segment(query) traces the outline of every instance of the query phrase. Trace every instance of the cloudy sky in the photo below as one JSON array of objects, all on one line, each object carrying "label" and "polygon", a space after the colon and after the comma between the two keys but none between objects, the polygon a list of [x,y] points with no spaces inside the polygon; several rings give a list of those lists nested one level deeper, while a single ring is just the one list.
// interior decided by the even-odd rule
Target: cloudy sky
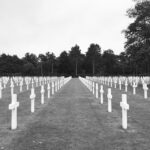
[{"label": "cloudy sky", "polygon": [[87,51],[87,49],[91,43],[96,43],[101,46],[102,50],[111,49],[117,54],[124,50],[124,44],[125,40],[124,35],[120,32],[127,27],[132,20],[126,16],[126,10],[135,4],[130,0],[67,0],[0,0],[0,53],[12,54],[16,54],[20,57],[23,57],[26,52],[33,53],[37,55],[40,53],[44,53],[48,51],[54,52],[57,57],[63,50],[69,51],[71,47],[78,43],[83,53]]}]

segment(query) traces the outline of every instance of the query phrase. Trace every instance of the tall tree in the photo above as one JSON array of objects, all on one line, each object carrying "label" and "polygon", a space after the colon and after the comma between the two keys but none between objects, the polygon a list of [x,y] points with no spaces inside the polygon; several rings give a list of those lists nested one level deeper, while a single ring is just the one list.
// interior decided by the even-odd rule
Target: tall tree
[{"label": "tall tree", "polygon": [[39,62],[39,66],[40,74],[42,77],[44,73],[45,75],[44,69],[45,61],[46,63],[47,59],[45,55],[43,54],[39,54],[38,58]]},{"label": "tall tree", "polygon": [[104,73],[107,75],[113,75],[117,73],[116,70],[117,66],[116,68],[116,61],[117,63],[116,56],[113,51],[114,50],[109,49],[107,50],[105,50],[102,56],[104,71]]},{"label": "tall tree", "polygon": [[[87,68],[86,66],[86,68],[88,73],[90,73],[92,71],[92,75],[94,75],[96,71],[97,73],[99,70],[101,58],[101,47],[97,44],[93,44],[94,43],[90,44],[90,45],[87,52],[86,53],[86,61],[85,59],[86,63]],[[91,71],[90,70],[91,67]]]},{"label": "tall tree", "polygon": [[68,54],[66,51],[63,51],[60,55],[58,59],[59,64],[58,67],[59,73],[65,75],[69,75],[71,72],[71,66]]},{"label": "tall tree", "polygon": [[47,52],[44,56],[44,54],[39,54],[39,56],[38,56],[41,68],[41,74],[48,75],[54,75],[54,70],[55,72],[56,74],[56,70],[53,69],[57,67],[55,66],[56,64],[56,58],[54,54],[54,53]]},{"label": "tall tree", "polygon": [[48,63],[51,67],[48,68],[52,69],[50,71],[52,75],[54,72],[54,67],[56,60],[55,54],[53,53],[47,52],[46,55]]},{"label": "tall tree", "polygon": [[[148,72],[149,74],[150,54],[150,1],[148,0],[140,1],[142,0],[134,0],[136,3],[134,8],[128,10],[127,13],[127,14],[129,17],[134,19],[134,22],[130,24],[126,30],[124,32],[127,39],[127,41],[125,44],[125,46],[126,52],[130,59],[133,70],[136,73],[140,73],[140,69],[142,73],[143,72]],[[142,70],[144,69],[146,65],[147,67],[147,69]],[[144,56],[146,57],[143,57]]]},{"label": "tall tree", "polygon": [[32,53],[30,54],[31,53],[26,53],[24,58],[23,56],[23,59],[24,63],[30,63],[34,65],[36,67],[38,63],[38,59],[36,55]]},{"label": "tall tree", "polygon": [[[74,69],[75,68],[75,76],[79,75],[78,74],[78,64],[80,60],[81,52],[80,47],[78,45],[74,45],[76,46],[72,47],[70,53],[69,51],[69,56],[72,61],[72,65]],[[75,66],[74,65],[75,63]]]},{"label": "tall tree", "polygon": [[0,74],[2,75],[6,75],[6,74],[10,75],[15,74],[20,74],[21,76],[23,65],[23,61],[16,56],[16,55],[11,56],[9,55],[3,54],[1,55],[0,56],[0,67],[1,65],[0,70]]}]

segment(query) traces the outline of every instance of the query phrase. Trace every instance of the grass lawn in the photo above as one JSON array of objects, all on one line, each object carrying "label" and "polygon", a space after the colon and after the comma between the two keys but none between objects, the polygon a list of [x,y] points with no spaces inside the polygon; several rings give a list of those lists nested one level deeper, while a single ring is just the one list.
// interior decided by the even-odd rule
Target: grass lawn
[{"label": "grass lawn", "polygon": [[10,123],[11,111],[7,109],[10,102],[11,102],[10,93],[10,88],[3,89],[3,98],[1,99],[0,112],[0,149],[9,150],[79,150],[150,150],[150,98],[145,100],[143,97],[143,89],[140,87],[137,88],[137,94],[133,96],[131,87],[128,88],[127,97],[130,108],[128,112],[128,129],[126,130],[122,129],[121,124],[121,108],[120,106],[121,96],[124,92],[124,86],[120,92],[118,85],[116,89],[112,87],[112,113],[108,113],[107,108],[107,92],[108,86],[104,85],[104,105],[100,104],[100,100],[95,98],[83,84],[77,79],[73,79],[57,92],[51,99],[47,100],[47,89],[45,93],[45,105],[40,105],[40,86],[35,89],[36,96],[35,105],[35,113],[30,113],[30,91],[25,91],[26,87],[23,87],[23,92],[19,94],[19,88],[15,87],[15,93],[18,93],[18,101],[20,102],[20,106],[18,109],[18,126],[17,130],[13,131],[10,130]]}]

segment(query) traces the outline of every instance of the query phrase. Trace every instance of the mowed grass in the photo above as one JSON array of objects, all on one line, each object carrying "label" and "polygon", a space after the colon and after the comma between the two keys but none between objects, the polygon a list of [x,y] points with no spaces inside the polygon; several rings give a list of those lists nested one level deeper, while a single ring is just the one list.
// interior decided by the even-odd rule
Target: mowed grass
[{"label": "mowed grass", "polygon": [[[106,120],[108,125],[112,126],[113,130],[119,131],[123,133],[116,134],[116,135],[112,141],[114,141],[114,142],[117,146],[114,146],[114,150],[118,146],[118,150],[134,150],[132,149],[139,150],[146,150],[150,149],[150,89],[148,89],[148,99],[144,99],[144,92],[141,84],[136,89],[136,95],[133,95],[133,90],[132,86],[128,85],[128,92],[125,92],[125,87],[123,84],[121,90],[119,90],[119,85],[117,85],[117,88],[111,87],[107,85],[103,85],[105,93],[104,94],[104,104],[99,106],[103,109],[107,110],[108,105],[107,104],[107,94],[108,88],[112,88],[112,113],[108,113]],[[128,117],[128,129],[123,131],[122,126],[122,110],[120,106],[120,105],[122,94],[127,94],[127,103],[129,104]],[[113,143],[112,145],[112,150],[113,148]]]},{"label": "mowed grass", "polygon": [[[128,93],[124,92],[124,87],[122,86],[121,92],[118,85],[116,89],[112,87],[112,113],[108,113],[107,108],[107,92],[108,86],[104,85],[104,105],[100,104],[100,99],[96,99],[88,89],[75,78],[66,85],[50,100],[47,99],[47,90],[45,90],[45,105],[40,105],[40,87],[36,88],[35,113],[31,114],[30,109],[30,90],[26,92],[26,87],[22,88],[24,92],[18,94],[18,101],[20,102],[20,106],[18,109],[18,129],[14,131],[10,131],[10,122],[11,112],[8,108],[8,106],[11,101],[9,88],[3,90],[3,99],[1,99],[2,105],[0,105],[0,129],[0,142],[1,146],[0,149],[19,150],[30,150],[34,149],[39,150],[78,150],[150,150],[150,98],[144,99],[142,86],[137,88],[137,95],[132,95],[132,87],[128,87]],[[128,129],[126,130],[122,129],[121,122],[121,106],[120,108],[121,96],[123,93],[127,94],[128,103],[130,106],[128,113]],[[19,87],[15,88],[15,93],[19,93]],[[148,95],[150,92],[148,89]]]},{"label": "mowed grass", "polygon": [[[31,90],[31,83],[28,91],[25,84],[24,87],[23,85],[22,92],[20,92],[20,87],[15,85],[14,89],[14,93],[17,94],[17,101],[19,102],[19,106],[17,110],[17,119],[18,125],[17,130],[11,130],[11,110],[8,109],[8,107],[11,102],[11,89],[9,83],[6,88],[2,90],[2,99],[0,99],[0,149],[3,149],[5,146],[6,145],[11,142],[11,141],[17,134],[17,133],[26,128],[26,124],[27,124],[32,121],[34,117],[46,104],[43,105],[41,103],[41,92],[40,94],[41,87],[35,87],[35,92],[36,96],[35,101],[35,112],[33,113],[31,113],[31,102],[30,98]],[[45,94],[44,92],[45,98],[45,103],[47,103],[48,100],[47,95],[47,87],[45,84]]]}]

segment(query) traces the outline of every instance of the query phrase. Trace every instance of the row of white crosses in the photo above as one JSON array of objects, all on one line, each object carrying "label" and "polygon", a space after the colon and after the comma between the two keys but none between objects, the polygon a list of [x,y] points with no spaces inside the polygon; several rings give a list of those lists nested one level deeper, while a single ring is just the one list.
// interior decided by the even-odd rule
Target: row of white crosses
[{"label": "row of white crosses", "polygon": [[9,81],[9,77],[1,77],[0,80],[0,100],[2,97],[2,90],[6,88],[6,84],[7,85]]},{"label": "row of white crosses", "polygon": [[[127,111],[129,108],[129,104],[127,104],[127,96],[126,94],[122,94],[122,102],[120,102],[120,105],[122,109],[122,127],[123,129],[127,129]],[[79,78],[84,85],[86,85],[86,86],[94,95],[94,92],[97,99],[99,98],[98,95],[98,91],[99,91],[98,87],[98,83],[95,84],[94,82],[87,77],[85,78],[87,79],[80,77]],[[111,88],[108,88],[107,96],[108,102],[108,112],[112,112],[112,97]],[[103,104],[103,93],[104,95],[103,85],[100,85],[100,103]]]},{"label": "row of white crosses", "polygon": [[[127,77],[122,77],[122,81],[119,77],[118,81],[119,85],[119,89],[121,90],[121,86],[124,80],[125,86],[125,92],[127,92],[127,88],[128,84],[132,84],[131,85],[133,88],[133,92],[134,96],[136,93],[136,89],[140,81],[143,85],[144,95],[145,100],[146,99],[148,98],[147,94],[148,88],[146,83],[149,83],[149,77],[142,77],[144,78],[140,77],[142,78],[137,77],[133,77],[125,78]],[[124,109],[123,106],[122,104],[121,106],[124,110],[125,109],[123,112],[126,110],[130,109],[129,108],[128,104],[126,102],[125,104],[126,100],[125,100],[124,104],[123,102],[124,105]],[[123,128],[127,128],[126,125],[123,125]],[[111,81],[112,80],[109,80],[110,81],[110,85],[112,88]],[[109,82],[104,82],[102,83],[107,83],[109,86]],[[122,99],[125,99],[125,98],[122,97]],[[118,82],[114,82],[115,84]],[[106,79],[108,77],[104,78]],[[106,81],[108,80],[106,80],[104,80]],[[122,113],[124,114],[126,113]],[[125,120],[127,120],[126,118]],[[116,89],[116,86],[115,87]]]},{"label": "row of white crosses", "polygon": [[[31,111],[33,114],[35,107],[34,109],[35,105],[35,97],[36,97],[33,84],[34,84],[33,79],[32,81],[32,85],[30,98],[31,100]],[[44,84],[41,84],[41,92],[40,90],[41,94],[41,104],[44,104],[44,92],[45,94]],[[50,83],[48,83],[47,86],[48,96],[48,100],[50,97]],[[37,84],[36,85],[37,87]],[[52,94],[53,94],[53,93],[52,92]]]},{"label": "row of white crosses", "polygon": [[30,83],[32,78],[35,79],[33,80],[38,82],[39,79],[40,81],[43,80],[43,78],[44,78],[44,82],[46,83],[48,79],[49,80],[55,80],[58,78],[56,77],[36,77],[37,76],[33,77],[24,77],[18,76],[20,77],[16,76],[18,77],[14,76],[12,77],[0,77],[0,81],[4,89],[5,87],[6,89],[6,86],[9,82],[11,79],[12,78],[14,82],[14,84],[17,84],[15,85],[20,86],[20,82],[24,81],[23,82],[23,85],[25,81],[26,85],[28,81],[28,85]]},{"label": "row of white crosses", "polygon": [[[17,102],[17,94],[14,94],[13,88],[14,86],[12,78],[11,80],[11,91],[12,101],[10,105],[9,103],[9,108],[12,112],[11,121],[11,129],[14,130],[17,128],[17,109],[19,106],[19,102]],[[52,94],[53,96],[54,92],[58,91],[62,86],[71,80],[71,77],[66,78],[62,77],[61,77],[57,79],[55,77],[55,79],[52,83]],[[50,98],[50,80],[43,80],[43,83],[42,80],[40,80],[41,82],[41,104],[44,104],[44,91],[45,93],[44,84],[48,83],[47,87],[48,93],[48,98]],[[34,82],[32,79],[32,85],[30,98],[31,100],[31,112],[34,113],[35,109],[35,98],[36,98],[34,86]],[[57,87],[55,91],[54,90],[55,86],[54,83],[56,82],[60,84],[56,84]]]},{"label": "row of white crosses", "polygon": [[[11,85],[7,88],[11,88],[11,91],[13,91],[13,89],[17,86],[19,86],[19,91],[22,92],[23,92],[23,86],[26,85],[26,90],[29,90],[29,88],[32,83],[32,79],[33,79],[36,86],[36,87],[41,86],[42,81],[44,81],[44,84],[48,83],[46,82],[50,82],[56,80],[57,80],[58,77],[35,77],[37,76],[33,77],[20,77],[22,76],[17,77],[13,76],[14,77],[1,77],[0,80],[0,99],[2,98],[2,94],[3,88],[4,90],[9,82],[10,84]],[[55,83],[53,84],[57,84],[57,88],[53,90],[57,90],[59,85],[59,83]]]},{"label": "row of white crosses", "polygon": [[6,88],[6,86],[9,80],[9,77],[0,77],[0,81],[3,86],[3,88]]},{"label": "row of white crosses", "polygon": [[[15,81],[16,85],[19,85],[20,87],[20,92],[22,92],[23,80],[23,78],[19,77],[3,77],[1,78],[0,79],[0,98],[2,98],[2,90],[6,88],[6,86],[9,82],[10,80],[10,87],[12,92],[14,87],[15,86],[14,83]],[[13,92],[10,93],[13,94]]]},{"label": "row of white crosses", "polygon": [[2,97],[2,90],[6,88],[7,82],[8,84],[9,78],[7,77],[1,77],[0,80],[0,100]]},{"label": "row of white crosses", "polygon": [[133,91],[134,96],[136,93],[136,89],[138,86],[138,84],[142,84],[143,86],[144,94],[144,98],[146,99],[148,98],[147,93],[148,89],[147,84],[149,84],[150,82],[150,77],[125,77],[121,76],[123,77],[87,77],[88,79],[96,82],[101,82],[99,83],[104,84],[108,86],[113,87],[114,84],[114,88],[117,88],[117,83],[119,86],[119,90],[122,90],[122,86],[123,84],[125,88],[125,92],[128,92],[128,86],[130,83],[131,87],[132,85]]},{"label": "row of white crosses", "polygon": [[[14,88],[15,84],[19,86],[20,86],[20,92],[22,92],[22,88],[25,81],[26,86],[26,90],[29,90],[29,87],[31,83],[31,87],[35,82],[35,86],[38,87],[38,82],[41,87],[42,80],[44,83],[45,83],[50,80],[54,80],[55,79],[56,80],[58,78],[54,77],[50,78],[51,77],[47,78],[49,77],[32,77],[34,78],[28,77],[23,78],[19,77],[14,77],[10,79],[10,82],[12,83],[13,80],[13,86]],[[11,88],[11,84],[10,85]]]},{"label": "row of white crosses", "polygon": [[[98,87],[98,83],[96,83],[96,89],[95,87],[95,83],[92,81],[86,78],[87,79],[80,77],[79,78],[81,81],[90,91],[91,92],[92,92],[94,96],[95,93],[97,100],[99,96],[98,95],[98,91],[99,91]],[[103,93],[104,95],[103,85],[101,85],[100,88],[100,103],[103,104]]]},{"label": "row of white crosses", "polygon": [[[52,88],[52,96],[53,94],[54,96],[54,93],[58,91],[64,84],[65,83],[63,82],[67,80],[67,82],[64,82],[67,83],[71,78],[70,77],[68,81],[68,79],[67,77],[65,80],[63,76],[62,78],[60,78],[56,79],[51,82],[52,87],[51,89],[50,85],[50,81],[48,80],[42,80],[44,81],[40,80],[41,89],[40,93],[41,91],[41,104],[44,104],[44,92],[45,94],[44,84],[47,84],[47,91],[48,95],[47,95],[49,99],[51,97],[50,92]],[[31,96],[31,102],[33,100],[34,102],[35,96],[34,89],[33,88],[33,84],[34,84],[32,79],[32,83]]]}]

